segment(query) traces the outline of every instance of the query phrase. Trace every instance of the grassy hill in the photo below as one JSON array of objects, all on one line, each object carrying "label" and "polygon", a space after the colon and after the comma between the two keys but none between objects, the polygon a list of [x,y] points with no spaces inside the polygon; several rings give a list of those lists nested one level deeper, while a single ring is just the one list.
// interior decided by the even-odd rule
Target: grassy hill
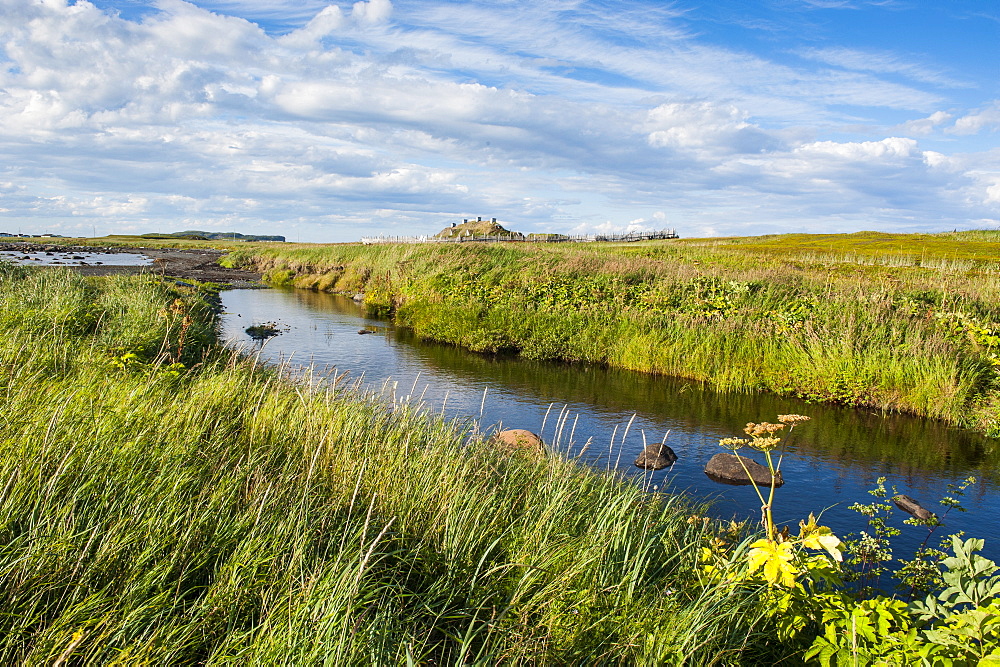
[{"label": "grassy hill", "polygon": [[286,237],[278,235],[246,235],[235,232],[210,232],[194,230],[170,233],[150,233],[141,235],[141,238],[148,239],[164,239],[177,238],[191,240],[221,240],[244,241],[261,241],[284,242]]},{"label": "grassy hill", "polygon": [[434,236],[441,238],[452,238],[462,236],[513,236],[522,237],[520,233],[507,230],[502,225],[488,220],[476,221],[470,221],[445,228]]}]

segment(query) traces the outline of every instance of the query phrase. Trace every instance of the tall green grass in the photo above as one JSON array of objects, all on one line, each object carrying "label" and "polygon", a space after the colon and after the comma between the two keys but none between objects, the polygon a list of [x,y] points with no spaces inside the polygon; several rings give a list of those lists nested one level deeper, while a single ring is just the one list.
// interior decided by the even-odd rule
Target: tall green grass
[{"label": "tall green grass", "polygon": [[[32,271],[0,266],[0,383],[0,612],[0,662],[7,664],[733,664],[777,660],[794,649],[767,643],[753,589],[735,591],[701,581],[698,549],[710,538],[697,508],[678,495],[649,494],[616,476],[600,474],[555,454],[540,458],[498,449],[467,424],[441,420],[412,405],[394,404],[325,382],[293,381],[213,346],[207,305],[197,292],[178,293],[149,277],[86,279],[62,270]],[[192,315],[183,351],[176,310]]]},{"label": "tall green grass", "polygon": [[363,293],[370,312],[393,317],[422,337],[456,344],[477,352],[515,352],[529,358],[588,362],[700,380],[722,391],[770,391],[809,399],[922,415],[1000,435],[1000,274],[995,269],[1000,250],[993,233],[967,233],[940,235],[806,235],[625,244],[492,244],[277,246],[247,248],[231,255],[230,261],[260,268],[274,281],[312,289]]}]

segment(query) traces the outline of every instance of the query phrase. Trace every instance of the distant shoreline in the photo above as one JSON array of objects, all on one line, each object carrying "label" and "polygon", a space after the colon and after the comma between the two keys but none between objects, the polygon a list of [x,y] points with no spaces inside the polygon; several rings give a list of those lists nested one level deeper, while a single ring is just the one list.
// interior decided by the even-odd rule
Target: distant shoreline
[{"label": "distant shoreline", "polygon": [[27,252],[75,252],[136,253],[150,257],[155,262],[151,265],[138,266],[87,265],[64,266],[84,275],[97,276],[124,274],[128,275],[154,273],[187,280],[225,284],[233,288],[246,288],[263,287],[260,273],[244,269],[227,268],[218,264],[218,259],[227,254],[227,251],[212,249],[193,249],[76,245],[71,245],[31,242],[0,242],[0,251]]}]

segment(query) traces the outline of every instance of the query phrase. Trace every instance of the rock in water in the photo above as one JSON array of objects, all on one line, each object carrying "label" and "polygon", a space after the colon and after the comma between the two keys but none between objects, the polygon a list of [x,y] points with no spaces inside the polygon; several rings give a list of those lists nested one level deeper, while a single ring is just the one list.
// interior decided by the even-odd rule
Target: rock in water
[{"label": "rock in water", "polygon": [[663,443],[647,445],[635,461],[633,465],[648,470],[659,470],[672,465],[678,458],[674,451]]},{"label": "rock in water", "polygon": [[[768,468],[748,458],[730,453],[720,452],[711,458],[704,471],[707,476],[714,481],[734,485],[750,485],[751,481],[759,486],[771,486],[772,476]],[[776,488],[782,486],[784,482],[780,470],[774,478],[774,484]],[[750,473],[749,478],[746,471]]]},{"label": "rock in water", "polygon": [[252,339],[257,342],[262,342],[274,336],[280,335],[283,332],[281,326],[274,322],[268,322],[251,326],[245,329],[245,333]]},{"label": "rock in water", "polygon": [[497,433],[492,439],[495,444],[504,449],[512,451],[523,451],[534,454],[544,454],[544,445],[542,439],[537,435],[530,431],[523,429],[509,429]]},{"label": "rock in water", "polygon": [[903,494],[899,494],[892,498],[895,505],[903,511],[920,520],[936,520],[937,518],[935,514],[924,508],[915,500]]}]

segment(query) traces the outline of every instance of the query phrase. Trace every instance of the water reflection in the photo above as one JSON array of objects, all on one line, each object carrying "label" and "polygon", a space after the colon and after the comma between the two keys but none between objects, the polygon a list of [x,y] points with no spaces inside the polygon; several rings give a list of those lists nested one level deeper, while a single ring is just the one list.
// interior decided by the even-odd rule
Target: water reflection
[{"label": "water reflection", "polygon": [[[752,488],[719,485],[705,477],[704,464],[719,450],[718,439],[741,434],[746,421],[773,420],[779,413],[809,414],[813,420],[796,428],[783,465],[786,485],[778,491],[777,520],[795,522],[809,512],[829,508],[824,519],[840,534],[865,528],[859,516],[846,508],[851,502],[871,500],[867,492],[883,474],[903,492],[931,507],[947,492],[947,484],[973,474],[981,479],[966,498],[970,513],[949,515],[946,531],[965,530],[971,535],[987,538],[991,555],[1000,557],[992,548],[1000,531],[988,518],[998,507],[995,443],[977,435],[925,420],[846,409],[766,395],[718,394],[692,382],[590,366],[534,362],[509,357],[472,354],[455,347],[418,341],[411,333],[365,317],[359,305],[347,298],[301,290],[246,290],[225,292],[224,334],[233,342],[250,342],[243,330],[250,325],[273,320],[287,326],[289,331],[266,342],[261,358],[348,370],[377,387],[388,379],[397,396],[419,396],[432,409],[453,416],[480,418],[482,424],[528,429],[542,434],[547,442],[557,441],[591,465],[616,468],[650,486],[681,488],[697,495],[718,498],[717,513],[756,518],[760,505]],[[644,473],[631,465],[645,444],[660,442],[668,431],[667,444],[679,455],[679,462],[660,472]],[[902,526],[911,547],[927,534],[923,529]],[[358,335],[359,328],[375,331],[374,335]]]}]

